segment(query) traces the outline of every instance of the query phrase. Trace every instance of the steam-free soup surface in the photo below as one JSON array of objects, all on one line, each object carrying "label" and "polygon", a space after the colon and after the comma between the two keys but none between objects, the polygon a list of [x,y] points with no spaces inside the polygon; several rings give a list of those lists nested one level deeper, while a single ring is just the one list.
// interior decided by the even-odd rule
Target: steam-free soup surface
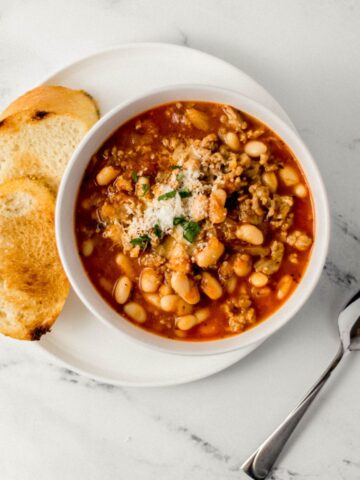
[{"label": "steam-free soup surface", "polygon": [[157,107],[138,116],[119,128],[90,160],[80,187],[76,208],[75,225],[79,251],[87,274],[101,295],[119,313],[133,323],[151,332],[174,339],[203,341],[239,334],[267,318],[285,302],[301,280],[309,260],[313,238],[313,213],[310,192],[305,178],[297,161],[290,150],[276,134],[254,118],[227,105],[198,102],[178,102]]}]

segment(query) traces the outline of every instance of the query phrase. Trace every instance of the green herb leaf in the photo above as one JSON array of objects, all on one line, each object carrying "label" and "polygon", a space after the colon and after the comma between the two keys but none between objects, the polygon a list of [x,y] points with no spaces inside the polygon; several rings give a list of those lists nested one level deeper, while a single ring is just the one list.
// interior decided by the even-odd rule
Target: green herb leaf
[{"label": "green herb leaf", "polygon": [[195,238],[198,234],[200,232],[201,228],[197,222],[191,221],[187,221],[183,226],[183,236],[185,239],[191,243],[193,242]]},{"label": "green herb leaf", "polygon": [[181,169],[181,166],[177,165],[174,165],[170,167],[171,170],[180,169]]},{"label": "green herb leaf", "polygon": [[186,188],[182,190],[181,190],[178,192],[181,198],[186,198],[191,196],[193,194]]},{"label": "green herb leaf", "polygon": [[130,243],[134,246],[138,246],[142,249],[145,249],[150,241],[151,240],[149,236],[147,235],[143,235],[131,240]]},{"label": "green herb leaf", "polygon": [[162,231],[159,225],[160,224],[155,224],[154,229],[154,234],[159,238],[161,238],[162,235]]},{"label": "green herb leaf", "polygon": [[178,217],[174,217],[173,221],[173,225],[175,226],[178,225],[182,225],[187,222],[186,221],[185,217],[182,216]]},{"label": "green herb leaf", "polygon": [[176,179],[177,181],[181,181],[184,177],[184,175],[185,174],[181,173],[176,175]]},{"label": "green herb leaf", "polygon": [[192,194],[187,188],[186,189],[180,190],[178,192],[174,190],[166,193],[158,197],[158,200],[167,200],[176,196],[176,193],[180,193],[179,194],[181,198],[186,198],[191,196]]},{"label": "green herb leaf", "polygon": [[143,196],[147,195],[145,194],[148,193],[150,189],[150,185],[146,183],[144,183],[143,185],[142,183]]},{"label": "green herb leaf", "polygon": [[177,192],[174,190],[173,190],[159,196],[158,199],[159,200],[167,200],[175,197]]},{"label": "green herb leaf", "polygon": [[136,183],[138,180],[138,175],[136,171],[134,171],[131,173],[131,177],[134,183]]}]

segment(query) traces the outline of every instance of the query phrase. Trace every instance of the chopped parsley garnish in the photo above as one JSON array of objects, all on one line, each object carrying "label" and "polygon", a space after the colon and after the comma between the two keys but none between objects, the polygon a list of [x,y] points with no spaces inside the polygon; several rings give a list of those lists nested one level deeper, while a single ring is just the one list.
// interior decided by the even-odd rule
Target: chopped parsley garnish
[{"label": "chopped parsley garnish", "polygon": [[173,225],[175,226],[178,225],[182,225],[187,222],[185,218],[186,217],[181,216],[179,217],[174,217],[173,221]]},{"label": "chopped parsley garnish", "polygon": [[142,249],[145,249],[150,241],[151,240],[149,236],[147,235],[143,235],[129,241],[134,246],[138,246]]},{"label": "chopped parsley garnish", "polygon": [[149,184],[145,183],[143,185],[142,183],[143,196],[147,195],[145,194],[149,192],[150,188]]},{"label": "chopped parsley garnish", "polygon": [[181,169],[181,166],[177,165],[174,165],[169,168],[172,170]]},{"label": "chopped parsley garnish", "polygon": [[181,216],[179,217],[174,217],[173,222],[173,226],[181,225],[183,229],[183,237],[188,241],[191,243],[193,242],[195,238],[198,234],[200,232],[201,228],[197,222],[191,221],[186,220],[185,217]]},{"label": "chopped parsley garnish", "polygon": [[185,174],[181,173],[176,175],[176,179],[177,181],[181,181],[184,177],[184,175]]},{"label": "chopped parsley garnish", "polygon": [[158,199],[159,200],[167,200],[175,197],[178,192],[181,198],[186,198],[191,196],[192,194],[186,187],[186,189],[180,190],[177,192],[176,190],[170,191],[166,193],[159,196]]},{"label": "chopped parsley garnish", "polygon": [[175,197],[177,192],[174,190],[163,194],[158,197],[158,200],[167,200]]},{"label": "chopped parsley garnish", "polygon": [[193,242],[196,236],[197,236],[201,229],[198,223],[193,221],[189,221],[183,224],[183,237],[188,241],[191,243]]},{"label": "chopped parsley garnish", "polygon": [[154,234],[159,238],[163,237],[162,236],[162,231],[159,225],[160,224],[155,224],[154,229]]},{"label": "chopped parsley garnish", "polygon": [[193,194],[186,188],[182,190],[181,190],[178,192],[181,198],[186,198],[191,196]]},{"label": "chopped parsley garnish", "polygon": [[135,184],[138,180],[138,175],[136,171],[132,171],[131,176],[132,179]]}]

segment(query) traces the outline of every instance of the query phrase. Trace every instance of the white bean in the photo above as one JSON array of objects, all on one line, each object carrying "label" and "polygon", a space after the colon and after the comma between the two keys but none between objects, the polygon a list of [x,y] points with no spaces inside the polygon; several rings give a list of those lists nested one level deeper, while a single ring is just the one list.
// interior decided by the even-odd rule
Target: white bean
[{"label": "white bean", "polygon": [[261,288],[267,285],[269,278],[268,280],[268,276],[260,272],[255,272],[251,274],[249,278],[249,281],[254,287]]},{"label": "white bean", "polygon": [[287,165],[283,168],[279,170],[279,175],[281,180],[285,186],[293,186],[299,183],[299,178],[298,174],[294,168],[290,166]]},{"label": "white bean", "polygon": [[139,281],[140,286],[141,290],[147,293],[153,293],[157,291],[161,283],[161,276],[153,269],[149,267],[147,267],[142,270]]},{"label": "white bean", "polygon": [[194,312],[195,317],[197,318],[197,322],[199,323],[205,321],[210,315],[210,309],[206,307],[203,308],[198,310]]},{"label": "white bean", "polygon": [[169,312],[173,312],[177,311],[178,301],[181,300],[179,296],[175,294],[170,294],[162,297],[161,296],[160,302],[160,306],[164,311]]},{"label": "white bean", "polygon": [[94,248],[94,244],[93,240],[89,239],[88,239],[84,241],[82,245],[82,252],[83,256],[88,257],[93,253]]},{"label": "white bean", "polygon": [[129,257],[122,253],[120,253],[116,255],[115,261],[118,266],[119,266],[123,273],[127,275],[131,280],[135,280],[136,276],[136,273],[131,261]]},{"label": "white bean", "polygon": [[173,293],[173,292],[172,288],[168,285],[166,284],[162,284],[159,289],[159,294],[162,296],[169,295]]},{"label": "white bean", "polygon": [[186,110],[186,114],[191,123],[197,128],[203,131],[208,131],[210,127],[209,123],[209,119],[207,115],[203,112],[193,108],[189,108]]},{"label": "white bean", "polygon": [[264,240],[264,236],[261,230],[255,226],[251,224],[242,224],[237,228],[236,233],[237,238],[245,242],[255,245],[260,245],[262,244]]},{"label": "white bean", "polygon": [[200,299],[200,294],[198,288],[194,282],[184,273],[180,272],[173,272],[171,279],[171,285],[175,292],[186,302],[192,305],[198,303]]},{"label": "white bean", "polygon": [[232,150],[237,152],[240,151],[241,147],[240,141],[238,135],[235,133],[230,131],[223,134],[223,139],[226,145]]},{"label": "white bean", "polygon": [[114,297],[117,303],[122,304],[126,303],[130,295],[132,287],[132,283],[130,279],[126,276],[121,276],[118,280],[115,286],[114,291]]},{"label": "white bean", "polygon": [[197,325],[198,321],[195,315],[185,315],[176,318],[175,323],[176,327],[181,330],[185,331],[189,330],[195,326]]},{"label": "white bean", "polygon": [[204,249],[199,252],[196,256],[196,263],[202,268],[206,268],[216,263],[224,251],[224,245],[215,237],[211,237],[204,248]]},{"label": "white bean", "polygon": [[201,283],[200,285],[202,290],[210,299],[215,300],[221,297],[223,293],[223,290],[220,284],[217,280],[217,279],[207,272],[202,273]]},{"label": "white bean", "polygon": [[156,293],[145,293],[144,296],[145,300],[152,305],[157,308],[161,308],[161,296]]},{"label": "white bean", "polygon": [[277,191],[278,185],[278,180],[276,174],[273,172],[265,172],[262,176],[262,180],[265,185],[269,188],[272,193],[274,193]]},{"label": "white bean", "polygon": [[283,276],[280,280],[278,284],[277,297],[280,300],[282,300],[288,295],[293,284],[293,280],[291,276],[287,274]]},{"label": "white bean", "polygon": [[307,191],[306,187],[302,184],[297,184],[294,188],[294,194],[299,198],[304,198],[306,197],[308,192]]},{"label": "white bean", "polygon": [[146,312],[142,306],[135,302],[130,302],[124,305],[124,312],[131,318],[137,322],[139,323],[143,323],[145,322],[147,317]]},{"label": "white bean", "polygon": [[251,157],[260,157],[260,155],[266,153],[267,149],[267,147],[263,142],[256,140],[251,140],[253,141],[248,141],[245,145],[244,149],[245,153]]},{"label": "white bean", "polygon": [[97,175],[96,178],[98,185],[103,186],[107,185],[118,175],[119,171],[114,168],[115,167],[109,166],[104,166]]},{"label": "white bean", "polygon": [[192,306],[184,300],[177,295],[174,294],[170,295],[165,295],[160,298],[160,308],[166,312],[174,312],[178,315],[186,315],[192,312]]}]

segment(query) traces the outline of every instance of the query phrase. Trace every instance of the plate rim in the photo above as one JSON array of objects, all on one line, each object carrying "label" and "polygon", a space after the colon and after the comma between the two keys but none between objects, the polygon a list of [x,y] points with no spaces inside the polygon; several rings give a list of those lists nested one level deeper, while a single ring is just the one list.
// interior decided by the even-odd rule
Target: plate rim
[{"label": "plate rim", "polygon": [[[208,61],[214,61],[228,69],[232,69],[237,74],[241,74],[248,82],[253,84],[258,90],[262,92],[276,105],[279,110],[277,113],[281,115],[285,122],[289,124],[291,128],[295,128],[292,122],[286,112],[277,100],[260,84],[248,74],[231,63],[207,52],[183,45],[166,42],[129,42],[127,43],[115,44],[84,55],[63,65],[44,77],[38,84],[39,86],[43,85],[50,84],[56,76],[66,74],[67,70],[79,67],[82,63],[94,61],[99,57],[120,51],[132,49],[147,49],[180,50],[184,52],[191,52],[203,57]],[[88,378],[98,382],[116,386],[135,387],[157,387],[172,386],[189,383],[214,375],[234,365],[251,353],[267,339],[265,339],[247,347],[242,349],[238,349],[222,354],[208,355],[211,357],[215,356],[220,357],[224,355],[229,355],[229,360],[224,363],[211,369],[211,372],[199,373],[195,375],[189,374],[184,377],[178,377],[174,380],[149,382],[143,381],[140,382],[136,381],[132,382],[120,380],[97,374],[76,365],[64,359],[67,355],[60,356],[54,353],[62,349],[55,346],[55,352],[50,349],[50,345],[46,346],[38,342],[35,347],[39,349],[62,366]],[[128,99],[135,98],[135,94]],[[164,354],[161,352],[156,352],[160,355]],[[234,359],[235,353],[238,353]]]},{"label": "plate rim", "polygon": [[135,48],[151,48],[176,49],[189,52],[193,52],[206,58],[221,63],[228,68],[233,69],[235,73],[240,73],[250,82],[254,84],[277,105],[277,108],[281,111],[282,117],[293,128],[295,128],[294,124],[286,112],[274,96],[268,92],[266,88],[262,86],[259,82],[235,65],[217,56],[195,48],[168,42],[126,42],[128,43],[115,44],[82,56],[76,60],[70,61],[61,67],[55,70],[49,75],[44,76],[39,82],[39,86],[47,84],[54,77],[64,72],[64,71],[77,66],[83,62],[96,59],[96,57],[108,54],[118,50],[123,50]]},{"label": "plate rim", "polygon": [[[261,345],[266,340],[263,340],[258,343],[255,343],[246,348],[235,350],[238,351],[243,351],[244,355],[235,359],[230,357],[228,361],[211,370],[211,372],[201,373],[194,375],[190,375],[182,377],[178,376],[176,380],[171,380],[158,382],[134,381],[133,382],[120,380],[115,380],[110,377],[102,376],[95,373],[90,373],[82,368],[77,366],[75,368],[73,365],[39,343],[34,346],[43,352],[51,358],[55,360],[59,365],[85,377],[96,382],[121,387],[148,388],[155,388],[182,385],[183,384],[188,384],[215,375],[228,368],[234,365],[249,355]],[[223,354],[207,355],[210,357],[220,357],[236,351],[234,351]],[[162,355],[162,352],[156,352]],[[182,355],[177,355],[178,357],[182,357]]]}]

